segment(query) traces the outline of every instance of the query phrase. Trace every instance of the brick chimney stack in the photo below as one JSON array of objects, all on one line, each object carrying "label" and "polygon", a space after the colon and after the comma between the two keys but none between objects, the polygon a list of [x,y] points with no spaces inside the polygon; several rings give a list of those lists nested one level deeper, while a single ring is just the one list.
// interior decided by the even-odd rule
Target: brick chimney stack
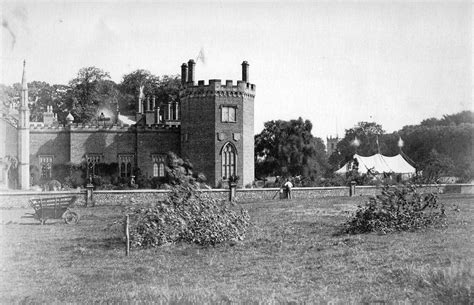
[{"label": "brick chimney stack", "polygon": [[188,67],[186,63],[183,63],[181,66],[181,84],[184,85],[187,83],[188,77]]},{"label": "brick chimney stack", "polygon": [[194,84],[194,80],[195,72],[194,67],[195,69],[195,63],[193,59],[190,59],[188,62],[188,77],[187,82],[192,84],[193,86]]},{"label": "brick chimney stack", "polygon": [[249,81],[249,65],[247,61],[243,61],[242,64],[242,81],[246,82],[247,84]]}]

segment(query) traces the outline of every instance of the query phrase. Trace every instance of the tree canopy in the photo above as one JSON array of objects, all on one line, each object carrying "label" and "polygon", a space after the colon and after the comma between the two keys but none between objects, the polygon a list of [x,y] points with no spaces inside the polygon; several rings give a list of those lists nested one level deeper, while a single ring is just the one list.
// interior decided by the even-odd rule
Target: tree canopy
[{"label": "tree canopy", "polygon": [[[360,122],[353,128],[346,130],[345,137],[337,144],[337,151],[328,158],[333,170],[340,167],[356,153],[365,156],[376,154],[380,148],[380,154],[391,156],[401,153],[418,171],[422,172],[427,181],[435,181],[441,176],[456,176],[466,181],[474,177],[473,137],[474,133],[474,113],[470,111],[464,111],[459,113],[444,116],[440,119],[432,118],[424,120],[418,125],[405,126],[400,130],[389,134],[385,133],[381,126],[374,122]],[[354,145],[354,141],[357,137],[359,145]]]},{"label": "tree canopy", "polygon": [[[332,166],[334,171],[347,161],[352,159],[355,153],[365,156],[373,155],[378,152],[380,147],[380,151],[386,151],[386,144],[380,139],[385,132],[382,127],[382,126],[374,122],[360,122],[352,128],[346,130],[344,138],[337,144],[337,151],[329,157],[329,162]],[[379,146],[376,145],[378,140]]]},{"label": "tree canopy", "polygon": [[[84,67],[79,70],[76,76],[69,81],[67,85],[59,84],[51,85],[43,81],[33,81],[28,83],[30,115],[31,121],[41,121],[47,106],[53,106],[53,112],[57,114],[59,122],[65,123],[65,119],[70,111],[77,123],[92,123],[98,119],[98,111],[101,106],[114,111],[118,109],[121,113],[130,114],[135,113],[140,86],[144,86],[144,94],[148,96],[155,95],[158,105],[179,100],[180,79],[178,75],[165,75],[160,77],[152,74],[146,70],[136,70],[123,76],[121,83],[117,84],[111,80],[108,72],[96,67]],[[17,107],[20,100],[21,84],[16,83],[10,86],[0,84],[0,95],[3,109],[12,106]]]},{"label": "tree canopy", "polygon": [[140,87],[143,86],[143,93],[147,96],[155,96],[158,105],[162,104],[166,104],[169,102],[179,101],[179,91],[181,83],[179,75],[165,75],[161,77],[156,76],[145,70],[139,69],[123,76],[122,82],[119,85],[120,91],[122,95],[120,102],[120,108],[123,113],[134,113],[136,110],[137,101],[140,91]]},{"label": "tree canopy", "polygon": [[325,147],[323,141],[319,138],[314,137],[311,133],[312,127],[312,123],[308,120],[304,120],[300,118],[296,120],[285,121],[281,120],[265,122],[263,131],[255,137],[256,175],[258,177],[273,175],[284,176],[302,176],[313,180],[320,176],[325,172],[327,165],[325,155]]}]

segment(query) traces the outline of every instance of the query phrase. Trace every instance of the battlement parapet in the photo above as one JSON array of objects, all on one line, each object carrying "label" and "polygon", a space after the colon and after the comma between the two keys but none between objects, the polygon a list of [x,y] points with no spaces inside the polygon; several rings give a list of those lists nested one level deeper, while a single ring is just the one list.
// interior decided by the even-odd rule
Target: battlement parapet
[{"label": "battlement parapet", "polygon": [[176,121],[177,122],[168,122],[160,124],[148,125],[142,125],[134,126],[134,129],[135,127],[137,131],[179,131],[180,129],[180,122]]},{"label": "battlement parapet", "polygon": [[239,80],[235,86],[232,80],[226,80],[224,85],[221,80],[211,79],[206,86],[204,80],[199,80],[197,85],[188,82],[180,92],[180,97],[202,97],[211,96],[234,97],[255,97],[256,85]]},{"label": "battlement parapet", "polygon": [[173,121],[171,122],[166,122],[161,124],[147,125],[131,125],[127,124],[115,125],[117,124],[110,125],[106,125],[86,124],[76,123],[68,125],[61,125],[57,124],[45,125],[41,122],[32,122],[30,125],[30,132],[60,132],[64,131],[73,132],[88,132],[86,133],[95,132],[128,132],[136,130],[141,131],[171,131],[179,130],[180,126],[180,121]]}]

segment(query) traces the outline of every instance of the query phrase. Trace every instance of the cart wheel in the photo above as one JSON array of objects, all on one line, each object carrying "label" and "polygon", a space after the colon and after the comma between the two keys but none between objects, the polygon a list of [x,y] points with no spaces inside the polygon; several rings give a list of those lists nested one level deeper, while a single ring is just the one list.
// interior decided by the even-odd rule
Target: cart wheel
[{"label": "cart wheel", "polygon": [[77,223],[79,220],[79,215],[77,213],[70,211],[66,211],[63,216],[64,220],[66,224],[75,223]]}]

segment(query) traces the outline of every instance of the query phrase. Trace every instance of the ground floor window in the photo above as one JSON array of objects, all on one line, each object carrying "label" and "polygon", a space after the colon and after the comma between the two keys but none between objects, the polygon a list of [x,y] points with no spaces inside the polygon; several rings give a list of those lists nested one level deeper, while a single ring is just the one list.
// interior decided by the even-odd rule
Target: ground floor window
[{"label": "ground floor window", "polygon": [[153,177],[164,177],[165,175],[165,162],[166,156],[161,154],[154,154],[153,156],[152,154],[153,172]]},{"label": "ground floor window", "polygon": [[52,171],[53,157],[52,155],[41,155],[39,156],[39,160],[40,174],[42,179],[51,179],[52,175]]},{"label": "ground floor window", "polygon": [[223,147],[221,152],[222,168],[222,179],[226,180],[230,177],[236,174],[236,150],[234,146],[230,143],[226,143]]},{"label": "ground floor window", "polygon": [[132,154],[120,154],[119,157],[119,169],[120,177],[130,177],[133,175],[134,163],[134,157],[136,157]]},{"label": "ground floor window", "polygon": [[87,154],[86,158],[87,162],[87,176],[97,176],[98,174],[98,166],[97,166],[102,160],[102,155],[100,154]]}]

